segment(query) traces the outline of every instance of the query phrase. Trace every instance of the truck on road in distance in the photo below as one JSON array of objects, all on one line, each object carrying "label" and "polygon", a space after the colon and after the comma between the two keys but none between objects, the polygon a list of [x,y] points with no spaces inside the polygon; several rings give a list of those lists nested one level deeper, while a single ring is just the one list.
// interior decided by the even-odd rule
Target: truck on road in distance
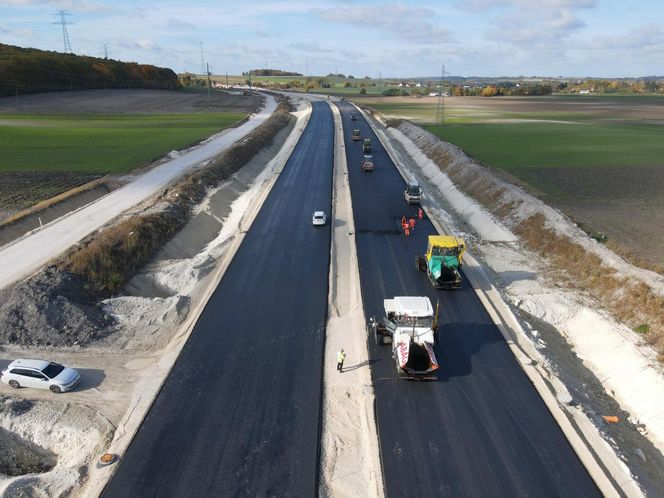
[{"label": "truck on road in distance", "polygon": [[361,162],[361,166],[362,170],[366,172],[370,172],[374,170],[374,165],[373,160],[371,155],[364,155],[362,160]]},{"label": "truck on road in distance", "polygon": [[462,258],[466,248],[464,240],[454,236],[428,235],[428,239],[427,250],[424,256],[416,255],[416,266],[418,270],[426,273],[430,281],[435,288],[444,288],[448,289],[461,287],[462,279],[459,270],[462,264]]},{"label": "truck on road in distance", "polygon": [[422,191],[420,186],[418,182],[412,181],[407,183],[406,188],[404,191],[404,197],[408,205],[415,204],[420,204]]},{"label": "truck on road in distance", "polygon": [[374,317],[369,318],[368,331],[378,345],[391,343],[393,356],[399,377],[414,380],[436,380],[439,366],[434,350],[438,335],[438,304],[435,312],[428,297],[398,296],[391,299],[384,299],[385,317],[379,320]]},{"label": "truck on road in distance", "polygon": [[370,154],[372,151],[372,146],[371,139],[369,138],[365,138],[363,142],[363,153],[368,154]]},{"label": "truck on road in distance", "polygon": [[357,121],[357,117],[355,112],[351,113],[351,120],[353,121]]},{"label": "truck on road in distance", "polygon": [[360,129],[354,129],[352,133],[352,140],[355,141],[359,141],[360,139]]}]

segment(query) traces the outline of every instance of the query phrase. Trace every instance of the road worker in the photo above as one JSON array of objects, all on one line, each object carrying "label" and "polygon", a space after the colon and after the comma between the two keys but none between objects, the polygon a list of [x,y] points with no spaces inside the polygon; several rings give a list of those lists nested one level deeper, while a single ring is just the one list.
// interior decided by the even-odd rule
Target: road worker
[{"label": "road worker", "polygon": [[421,207],[419,207],[418,210],[418,219],[421,220],[423,219],[423,211]]},{"label": "road worker", "polygon": [[338,372],[342,372],[344,360],[345,360],[346,354],[343,348],[342,348],[338,351],[337,358],[337,368]]},{"label": "road worker", "polygon": [[416,222],[414,218],[412,216],[409,220],[408,224],[411,231],[414,230]]}]

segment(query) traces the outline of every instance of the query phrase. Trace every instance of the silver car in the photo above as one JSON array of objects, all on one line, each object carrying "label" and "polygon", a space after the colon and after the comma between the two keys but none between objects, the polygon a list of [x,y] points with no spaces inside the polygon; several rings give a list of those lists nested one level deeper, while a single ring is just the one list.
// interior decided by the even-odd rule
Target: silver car
[{"label": "silver car", "polygon": [[0,380],[15,389],[22,387],[31,387],[44,389],[48,389],[56,394],[70,390],[80,381],[80,375],[76,370],[65,367],[57,363],[36,359],[18,359],[9,364],[7,368],[3,370]]}]

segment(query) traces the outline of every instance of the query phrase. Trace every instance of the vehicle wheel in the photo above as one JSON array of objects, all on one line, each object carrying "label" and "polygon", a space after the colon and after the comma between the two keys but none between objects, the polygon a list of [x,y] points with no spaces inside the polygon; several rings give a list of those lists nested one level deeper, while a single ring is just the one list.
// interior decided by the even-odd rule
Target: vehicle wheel
[{"label": "vehicle wheel", "polygon": [[14,389],[16,389],[20,388],[20,384],[15,380],[10,380],[8,385]]},{"label": "vehicle wheel", "polygon": [[61,390],[59,386],[55,385],[51,385],[49,390],[55,394],[60,394],[61,392]]}]

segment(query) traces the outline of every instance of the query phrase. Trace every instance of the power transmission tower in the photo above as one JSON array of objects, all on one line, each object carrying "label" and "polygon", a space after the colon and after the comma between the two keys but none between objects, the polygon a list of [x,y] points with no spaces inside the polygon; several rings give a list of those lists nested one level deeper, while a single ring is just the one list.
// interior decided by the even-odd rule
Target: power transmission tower
[{"label": "power transmission tower", "polygon": [[67,29],[67,25],[73,24],[66,19],[66,16],[72,16],[67,11],[63,10],[59,10],[53,15],[59,16],[60,20],[53,23],[54,24],[61,25],[62,29],[64,48],[64,53],[72,53],[70,41]]},{"label": "power transmission tower", "polygon": [[205,74],[206,68],[206,66],[204,60],[203,43],[201,40],[200,45],[200,54],[201,70],[200,74],[202,75]]},{"label": "power transmission tower", "polygon": [[444,109],[443,86],[443,80],[445,73],[445,67],[443,64],[441,73],[440,86],[438,96],[438,100],[436,114],[435,124],[438,124],[439,116],[442,110],[442,120],[441,124],[444,125]]},{"label": "power transmission tower", "polygon": [[103,46],[103,51],[104,59],[106,59],[107,60],[109,56],[108,45],[109,44],[104,43]]}]

